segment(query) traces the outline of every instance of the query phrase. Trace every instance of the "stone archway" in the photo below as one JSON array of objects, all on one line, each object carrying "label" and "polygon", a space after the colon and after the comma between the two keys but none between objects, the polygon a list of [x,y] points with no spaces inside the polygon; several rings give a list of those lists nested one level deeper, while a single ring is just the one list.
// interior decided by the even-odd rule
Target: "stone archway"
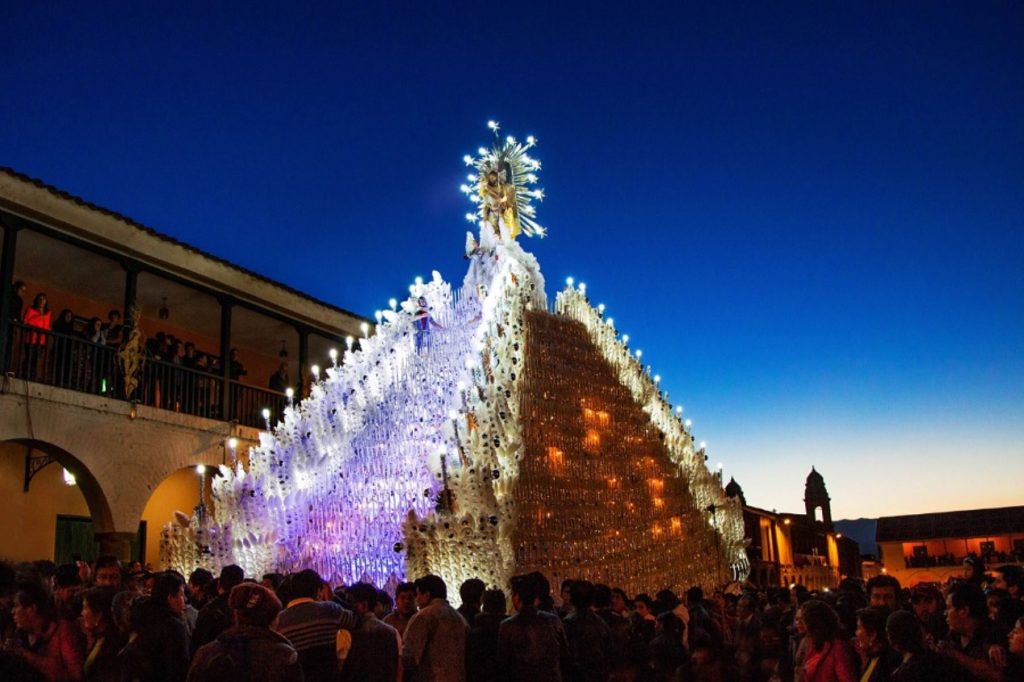
[{"label": "stone archway", "polygon": [[[4,465],[4,490],[9,494],[19,496],[9,500],[6,511],[16,533],[9,541],[9,554],[14,555],[24,552],[40,555],[25,558],[45,558],[54,550],[53,533],[61,515],[71,514],[73,519],[88,516],[91,520],[100,553],[109,553],[127,557],[134,534],[117,532],[108,498],[100,483],[87,465],[81,459],[60,446],[44,440],[28,438],[12,438],[0,442],[0,455],[8,460]],[[40,548],[40,537],[34,537],[19,546],[19,535],[35,534],[51,534],[44,550]],[[63,484],[53,482],[64,479],[58,474],[62,467],[74,476],[74,486],[68,486],[65,493]],[[38,519],[40,513],[48,516],[43,522]],[[78,494],[70,493],[73,488]]]}]

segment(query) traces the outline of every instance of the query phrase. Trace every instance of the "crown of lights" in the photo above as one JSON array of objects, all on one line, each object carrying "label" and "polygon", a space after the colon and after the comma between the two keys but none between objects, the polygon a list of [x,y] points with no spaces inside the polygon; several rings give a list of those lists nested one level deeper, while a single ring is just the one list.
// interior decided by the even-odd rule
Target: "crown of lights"
[{"label": "crown of lights", "polygon": [[527,154],[536,144],[536,138],[530,134],[524,144],[511,135],[502,140],[499,135],[500,124],[490,120],[486,126],[496,135],[491,149],[482,147],[477,150],[478,156],[464,155],[463,162],[477,172],[467,175],[468,184],[461,185],[460,189],[477,207],[476,212],[466,213],[466,220],[475,223],[485,220],[484,193],[489,174],[497,173],[499,183],[511,186],[515,192],[515,204],[521,229],[524,235],[544,237],[547,230],[536,222],[536,210],[532,200],[543,201],[544,189],[531,189],[538,181],[537,173],[541,167],[541,162]]}]

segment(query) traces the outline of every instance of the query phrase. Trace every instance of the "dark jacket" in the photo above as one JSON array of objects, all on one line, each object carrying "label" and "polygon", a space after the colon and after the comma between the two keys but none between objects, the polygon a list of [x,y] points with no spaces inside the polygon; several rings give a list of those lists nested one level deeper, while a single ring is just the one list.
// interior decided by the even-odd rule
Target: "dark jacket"
[{"label": "dark jacket", "polygon": [[181,682],[186,679],[189,663],[189,638],[186,626],[182,619],[165,606],[150,602],[144,605],[137,638],[129,643],[120,653],[118,658],[128,682]]},{"label": "dark jacket", "polygon": [[582,611],[575,611],[564,619],[564,627],[569,649],[569,654],[564,677],[572,682],[602,682],[608,679],[610,671],[609,653],[612,649],[612,633],[607,624],[591,610],[587,609]]},{"label": "dark jacket", "polygon": [[565,632],[557,616],[528,607],[500,623],[498,641],[499,680],[529,680],[533,682],[558,682],[562,679],[561,662],[568,654],[568,643]]},{"label": "dark jacket", "polygon": [[492,682],[499,679],[499,630],[501,623],[508,617],[506,614],[478,613],[467,636],[466,647],[466,676],[467,682]]},{"label": "dark jacket", "polygon": [[218,636],[232,626],[234,617],[228,602],[228,593],[219,595],[200,610],[192,635],[191,649],[193,654],[201,647],[216,640]]},{"label": "dark jacket", "polygon": [[302,682],[304,678],[296,651],[285,637],[268,629],[249,626],[237,626],[224,631],[215,641],[205,645],[198,650],[188,673],[188,682],[233,682],[237,681],[256,682]]},{"label": "dark jacket", "polygon": [[122,678],[122,666],[117,656],[125,643],[123,636],[112,626],[93,646],[92,650],[86,652],[86,659],[83,668],[83,681],[88,682],[119,682]]},{"label": "dark jacket", "polygon": [[955,681],[960,679],[959,672],[950,661],[931,651],[925,651],[911,657],[908,661],[901,663],[893,672],[890,678],[891,682],[933,682],[949,680]]}]

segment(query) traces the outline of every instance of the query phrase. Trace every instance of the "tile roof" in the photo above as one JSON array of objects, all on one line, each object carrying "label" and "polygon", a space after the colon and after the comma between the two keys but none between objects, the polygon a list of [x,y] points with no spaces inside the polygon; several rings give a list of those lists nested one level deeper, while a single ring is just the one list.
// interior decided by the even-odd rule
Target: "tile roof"
[{"label": "tile roof", "polygon": [[170,244],[181,247],[191,252],[221,264],[313,302],[359,320],[369,321],[369,319],[345,309],[312,296],[287,285],[209,253],[149,227],[127,216],[89,202],[79,197],[8,167],[0,166],[0,173],[31,184],[59,198],[70,201],[80,206],[109,216]]},{"label": "tile roof", "polygon": [[1024,506],[945,512],[879,518],[877,524],[876,541],[902,541],[953,538],[982,537],[1024,532]]}]

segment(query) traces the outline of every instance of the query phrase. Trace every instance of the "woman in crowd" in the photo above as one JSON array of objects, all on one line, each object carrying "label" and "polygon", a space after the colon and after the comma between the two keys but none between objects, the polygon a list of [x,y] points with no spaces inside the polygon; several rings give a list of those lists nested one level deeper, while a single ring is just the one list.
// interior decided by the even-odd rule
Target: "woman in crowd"
[{"label": "woman in crowd", "polygon": [[295,682],[303,680],[303,674],[296,651],[287,638],[269,629],[283,606],[275,594],[264,586],[254,583],[244,583],[233,587],[227,603],[232,610],[235,625],[224,632],[214,641],[201,647],[196,653],[188,674],[188,682],[221,682],[225,680],[243,679],[253,682]]},{"label": "woman in crowd", "polygon": [[5,643],[5,651],[21,658],[50,682],[61,682],[81,679],[84,656],[84,643],[79,629],[75,623],[57,617],[52,597],[40,583],[32,582],[21,585],[15,596],[13,612],[14,623],[18,632],[18,640]]},{"label": "woman in crowd", "polygon": [[[23,359],[25,374],[28,378],[33,380],[42,374],[40,365],[45,362],[45,353],[47,345],[47,334],[26,330],[23,337],[24,355]],[[51,330],[51,315],[46,294],[40,292],[35,298],[32,305],[24,311],[22,322],[27,326],[47,332]]]},{"label": "woman in crowd", "polygon": [[88,682],[118,682],[121,678],[121,670],[117,656],[125,641],[115,624],[112,607],[116,591],[111,587],[97,587],[86,591],[84,595],[81,619],[82,626],[87,638],[87,654],[83,667],[84,679]]},{"label": "woman in crowd", "polygon": [[833,609],[823,601],[812,599],[803,604],[797,612],[796,620],[805,630],[804,655],[800,671],[800,678],[806,682],[855,682],[859,679],[856,655],[851,644],[841,637],[838,617]]}]

